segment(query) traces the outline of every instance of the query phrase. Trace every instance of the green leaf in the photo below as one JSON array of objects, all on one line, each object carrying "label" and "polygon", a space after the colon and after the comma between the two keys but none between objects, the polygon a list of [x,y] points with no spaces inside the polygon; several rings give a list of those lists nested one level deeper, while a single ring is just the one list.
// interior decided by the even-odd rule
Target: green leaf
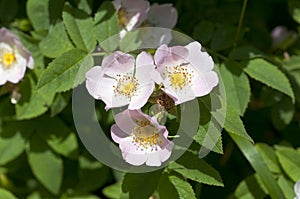
[{"label": "green leaf", "polygon": [[285,198],[293,198],[295,196],[294,189],[294,185],[291,181],[287,180],[284,176],[280,175],[277,181],[278,181],[278,183],[281,188],[282,189],[285,196]]},{"label": "green leaf", "polygon": [[267,191],[263,185],[261,185],[260,181],[261,181],[258,176],[259,175],[250,175],[252,176],[248,177],[239,184],[234,193],[234,195],[236,198],[243,199],[251,199],[262,198],[266,198],[267,193],[268,195]]},{"label": "green leaf", "polygon": [[204,125],[200,125],[197,133],[194,137],[194,140],[201,145],[208,149],[220,154],[223,154],[222,138],[220,130],[214,122],[211,122]]},{"label": "green leaf", "polygon": [[90,15],[91,13],[92,15],[93,1],[91,0],[79,0],[78,5],[78,9],[85,11],[86,13]]},{"label": "green leaf", "polygon": [[226,115],[224,127],[226,130],[226,131],[234,134],[253,143],[255,142],[251,138],[246,131],[242,121],[240,118],[239,114],[235,111],[235,109],[230,106],[232,105],[228,105],[226,112]]},{"label": "green leaf", "polygon": [[262,158],[252,143],[237,135],[232,133],[229,130],[229,134],[238,146],[241,151],[245,157],[259,176],[263,184],[269,193],[272,199],[280,199],[284,198],[284,196],[280,188],[273,177],[272,174],[264,162]]},{"label": "green leaf", "polygon": [[63,176],[63,163],[62,159],[53,153],[42,139],[41,140],[37,135],[31,137],[30,144],[30,148],[27,152],[28,160],[33,173],[40,182],[51,192],[56,195],[58,195],[59,194]]},{"label": "green leaf", "polygon": [[171,182],[174,186],[177,191],[178,195],[180,199],[196,199],[194,191],[189,183],[182,179],[176,176],[169,176],[169,178]]},{"label": "green leaf", "polygon": [[46,90],[37,90],[37,86],[32,78],[29,78],[30,83],[30,87],[31,95],[29,100],[23,101],[22,100],[24,100],[24,95],[26,95],[27,94],[29,89],[20,89],[20,92],[22,96],[21,101],[16,105],[16,113],[17,119],[21,120],[26,119],[31,119],[43,114],[44,113],[48,110],[48,108],[51,104],[54,98],[54,93],[50,93]]},{"label": "green leaf", "polygon": [[300,22],[300,2],[297,0],[288,0],[288,3],[289,11],[294,20],[298,22],[299,24]]},{"label": "green leaf", "polygon": [[252,46],[241,46],[236,48],[235,48],[230,52],[229,57],[230,59],[235,60],[248,60],[250,59],[262,57],[263,55],[261,51],[257,49]]},{"label": "green leaf", "polygon": [[194,155],[188,152],[187,152],[175,162],[171,163],[168,168],[173,170],[181,174],[187,178],[200,183],[217,186],[224,186],[222,180],[218,171],[216,170],[202,159],[200,159]]},{"label": "green leaf", "polygon": [[74,49],[63,54],[50,63],[48,67],[41,76],[38,83],[38,87],[39,91],[46,91],[49,93],[63,92],[71,89],[81,83],[85,80],[85,74],[93,65],[93,61],[92,56],[86,54],[86,52],[79,49]]},{"label": "green leaf", "polygon": [[60,199],[101,199],[97,196],[91,195],[82,195],[80,196],[69,196],[63,197]]},{"label": "green leaf", "polygon": [[261,91],[260,96],[260,98],[263,102],[264,106],[270,106],[270,107],[275,105],[279,102],[280,102],[284,95],[284,94],[278,91],[266,86],[264,86]]},{"label": "green leaf", "polygon": [[159,170],[157,171],[145,173],[127,173],[124,178],[123,182],[122,187],[123,192],[129,192],[129,195],[130,199],[150,198],[149,197],[154,193],[155,187],[156,189],[160,177],[162,172],[163,171]]},{"label": "green leaf", "polygon": [[[70,130],[63,121],[56,117],[54,118],[50,118],[45,116],[40,118],[35,121],[37,123],[36,128],[36,130],[38,134],[55,152],[71,159],[73,159],[77,157],[78,153],[78,144],[77,139],[75,133]],[[48,127],[49,124],[51,124],[51,128]]]},{"label": "green leaf", "polygon": [[223,26],[216,30],[214,36],[212,40],[211,45],[212,50],[218,51],[226,49],[232,46],[234,42],[235,38],[236,31],[236,27],[232,26]]},{"label": "green leaf", "polygon": [[300,166],[299,168],[300,162],[300,155],[297,151],[290,147],[280,146],[275,146],[276,150],[276,154],[283,169],[288,176],[295,182],[299,180],[300,178]]},{"label": "green leaf", "polygon": [[245,112],[248,104],[250,100],[251,91],[250,90],[250,84],[247,76],[233,64],[235,62],[226,62],[226,67],[222,66],[220,67],[220,71],[221,77],[225,87],[226,96],[227,100],[238,113],[242,116]]},{"label": "green leaf", "polygon": [[96,37],[97,40],[102,48],[107,51],[110,52],[114,51],[117,47],[119,42],[119,26],[117,13],[114,7],[110,1],[104,1],[101,6],[95,15],[94,21],[95,27],[94,25],[94,30]]},{"label": "green leaf", "polygon": [[53,117],[60,113],[65,109],[68,104],[68,102],[71,97],[71,94],[70,96],[68,92],[68,95],[57,94],[51,107],[51,117]]},{"label": "green leaf", "polygon": [[3,199],[17,199],[12,193],[7,190],[6,190],[2,188],[0,188],[0,198]]},{"label": "green leaf", "polygon": [[179,196],[176,189],[172,183],[170,181],[169,177],[167,173],[163,173],[163,174],[160,179],[158,186],[158,190],[160,199],[178,198]]},{"label": "green leaf", "polygon": [[93,26],[94,26],[93,19],[90,17],[84,12],[73,8],[68,5],[66,5],[64,9],[63,16],[63,21],[70,36],[74,44],[79,48],[88,52],[92,51],[96,46],[96,38],[94,37]]},{"label": "green leaf", "polygon": [[22,154],[25,148],[25,141],[23,137],[21,136],[20,132],[16,132],[6,131],[4,128],[3,131],[0,131],[0,165],[3,165],[11,161],[17,157]]},{"label": "green leaf", "polygon": [[193,38],[197,40],[201,43],[205,43],[209,42],[214,34],[214,24],[210,21],[203,20],[198,24],[195,27],[193,31]]},{"label": "green leaf", "polygon": [[42,199],[42,198],[38,192],[35,192],[31,193],[28,197],[27,195],[26,199]]},{"label": "green leaf", "polygon": [[84,192],[88,192],[95,191],[104,185],[108,179],[109,175],[109,171],[107,167],[103,166],[100,162],[96,160],[92,160],[89,158],[84,156],[80,156],[79,159],[79,168],[80,166],[79,175],[79,180],[77,184],[76,189],[78,191]]},{"label": "green leaf", "polygon": [[122,39],[120,45],[120,50],[123,52],[128,52],[133,51],[137,49],[138,49],[142,42],[140,38],[140,32],[139,30],[135,30],[127,33],[126,34]]},{"label": "green leaf", "polygon": [[39,45],[40,49],[44,55],[51,58],[55,58],[68,51],[74,48],[74,47],[68,36],[64,26],[63,22],[60,22],[51,27],[47,36],[41,41]]},{"label": "green leaf", "polygon": [[49,29],[50,25],[50,19],[49,8],[49,4],[50,0],[46,0],[40,1],[42,0],[28,0],[27,3],[27,13],[30,20],[35,30],[45,30]]},{"label": "green leaf", "polygon": [[123,183],[120,182],[116,183],[112,185],[105,187],[102,192],[103,192],[103,193],[107,198],[114,199],[129,198],[129,194],[128,193],[126,194],[122,192],[122,184]]},{"label": "green leaf", "polygon": [[285,129],[284,128],[288,125],[289,125],[293,118],[295,113],[295,108],[290,98],[286,97],[284,97],[281,101],[272,107],[272,111],[271,113],[273,125],[279,130]]},{"label": "green leaf", "polygon": [[8,97],[6,98],[1,100],[0,103],[0,118],[3,119],[9,117],[14,117],[15,115],[14,106],[11,102],[10,98]]},{"label": "green leaf", "polygon": [[289,81],[285,75],[275,66],[268,62],[261,59],[254,59],[256,60],[251,60],[244,69],[247,74],[258,81],[259,81],[271,87],[272,88],[277,90],[291,97],[291,98],[294,103],[295,99],[294,94]]},{"label": "green leaf", "polygon": [[264,143],[257,143],[255,146],[257,150],[260,154],[265,163],[269,169],[271,171],[275,173],[281,173],[281,171],[279,163],[276,156],[275,152],[272,147]]}]

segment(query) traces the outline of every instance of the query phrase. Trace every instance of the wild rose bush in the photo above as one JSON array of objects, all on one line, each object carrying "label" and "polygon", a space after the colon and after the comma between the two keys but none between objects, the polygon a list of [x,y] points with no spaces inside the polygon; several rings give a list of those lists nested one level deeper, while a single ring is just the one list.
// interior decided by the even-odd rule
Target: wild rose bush
[{"label": "wild rose bush", "polygon": [[[105,1],[85,0],[0,0],[0,199],[23,198],[29,199],[56,198],[65,199],[128,198],[300,198],[300,119],[299,114],[300,94],[300,45],[299,41],[300,5],[297,0],[268,1],[227,0],[215,1],[182,0],[172,1],[122,0]],[[103,156],[111,160],[109,165],[106,161],[101,161]],[[96,124],[100,130],[96,132],[92,124]],[[83,117],[78,122],[78,113]]]}]

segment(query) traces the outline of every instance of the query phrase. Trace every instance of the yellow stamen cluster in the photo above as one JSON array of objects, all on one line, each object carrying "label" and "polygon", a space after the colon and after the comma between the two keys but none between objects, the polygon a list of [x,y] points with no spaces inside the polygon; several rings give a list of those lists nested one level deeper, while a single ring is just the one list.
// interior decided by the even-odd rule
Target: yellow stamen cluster
[{"label": "yellow stamen cluster", "polygon": [[10,52],[7,52],[3,54],[2,59],[3,68],[5,69],[9,69],[16,60],[15,56],[14,54]]},{"label": "yellow stamen cluster", "polygon": [[134,95],[137,90],[137,88],[139,84],[136,78],[134,77],[130,74],[126,75],[122,75],[124,76],[118,75],[117,76],[117,80],[118,82],[116,86],[114,86],[114,92],[117,94],[122,95],[128,98],[130,98]]},{"label": "yellow stamen cluster", "polygon": [[193,71],[189,71],[188,69],[188,65],[179,65],[177,66],[173,66],[168,72],[168,77],[170,80],[170,86],[171,86],[177,89],[183,89],[186,85],[191,84],[193,76]]},{"label": "yellow stamen cluster", "polygon": [[137,126],[132,129],[132,135],[133,139],[132,141],[136,146],[138,151],[139,149],[142,151],[147,150],[148,148],[152,151],[157,149],[158,144],[162,143],[162,139],[161,139],[159,130],[154,126],[150,124],[151,123],[147,120],[139,120],[141,121],[136,121],[137,125]]},{"label": "yellow stamen cluster", "polygon": [[119,9],[117,15],[118,13],[118,21],[120,26],[122,27],[126,27],[129,22],[129,17],[128,19],[127,13],[124,8],[120,8],[122,9]]}]

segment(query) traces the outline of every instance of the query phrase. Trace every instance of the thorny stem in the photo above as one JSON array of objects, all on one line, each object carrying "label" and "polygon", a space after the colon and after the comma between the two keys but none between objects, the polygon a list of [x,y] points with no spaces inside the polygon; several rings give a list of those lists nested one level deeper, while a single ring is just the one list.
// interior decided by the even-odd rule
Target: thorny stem
[{"label": "thorny stem", "polygon": [[245,13],[247,5],[247,1],[249,0],[244,0],[242,9],[239,21],[238,27],[235,38],[234,47],[237,45],[238,39],[239,39],[242,26],[242,25],[244,18]]}]

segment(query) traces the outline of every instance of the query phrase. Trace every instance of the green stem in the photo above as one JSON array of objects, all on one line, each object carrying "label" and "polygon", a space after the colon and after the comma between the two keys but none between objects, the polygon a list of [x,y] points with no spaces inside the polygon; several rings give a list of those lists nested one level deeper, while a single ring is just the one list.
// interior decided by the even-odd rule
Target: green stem
[{"label": "green stem", "polygon": [[103,56],[107,54],[106,52],[96,52],[91,54],[93,56]]},{"label": "green stem", "polygon": [[234,47],[237,45],[238,40],[240,36],[240,34],[243,22],[246,9],[247,5],[247,1],[249,0],[244,0],[242,9],[239,21],[238,28],[236,33]]}]

